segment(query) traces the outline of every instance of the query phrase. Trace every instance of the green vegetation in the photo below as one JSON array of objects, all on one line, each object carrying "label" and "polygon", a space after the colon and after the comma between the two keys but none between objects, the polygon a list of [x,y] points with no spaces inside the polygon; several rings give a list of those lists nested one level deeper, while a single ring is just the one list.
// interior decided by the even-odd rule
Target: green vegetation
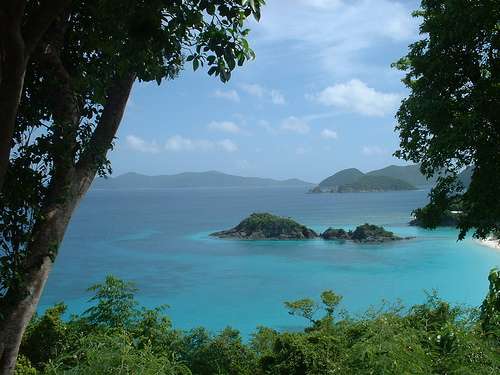
[{"label": "green vegetation", "polygon": [[360,192],[383,191],[415,190],[416,189],[414,186],[400,179],[384,176],[379,176],[365,175],[352,183],[340,186],[338,190],[340,192]]},{"label": "green vegetation", "polygon": [[[292,219],[281,217],[267,213],[254,213],[242,221],[235,227],[228,230],[212,233],[212,237],[253,240],[274,239],[278,240],[301,239],[313,239],[318,237],[317,233]],[[322,233],[319,237],[328,240],[347,240],[366,243],[371,242],[384,242],[397,240],[410,239],[397,236],[393,233],[385,230],[383,227],[366,223],[359,226],[353,231],[346,231],[342,229],[329,228]]]},{"label": "green vegetation", "polygon": [[430,207],[424,207],[412,211],[415,218],[408,223],[415,226],[435,228],[436,227],[455,227],[457,226],[460,214],[455,211],[454,212],[447,210],[439,213],[439,215],[430,212]]},{"label": "green vegetation", "polygon": [[319,188],[327,190],[336,190],[340,186],[346,184],[352,183],[364,175],[362,172],[355,168],[351,168],[340,171],[329,177],[320,182],[318,186]]},{"label": "green vegetation", "polygon": [[421,173],[419,164],[413,164],[415,165],[401,166],[391,165],[387,167],[377,170],[372,171],[367,173],[367,175],[380,176],[385,176],[399,179],[404,181],[412,185],[417,186],[427,186],[432,185],[436,182],[435,178],[428,179]]},{"label": "green vegetation", "polygon": [[392,233],[394,232],[387,231],[382,227],[366,223],[358,227],[351,233],[351,238],[356,241],[366,241],[372,239],[400,239],[396,236]]},{"label": "green vegetation", "polygon": [[262,239],[279,239],[283,240],[290,239],[308,239],[318,237],[314,231],[299,223],[289,218],[282,217],[267,213],[253,213],[242,221],[235,227],[229,230],[212,233],[211,236],[222,238],[251,239],[255,240]]},{"label": "green vegetation", "polygon": [[265,327],[259,327],[248,342],[243,341],[238,331],[228,327],[215,335],[202,328],[183,331],[174,329],[163,307],[152,309],[141,308],[134,299],[135,287],[109,275],[103,284],[94,285],[91,289],[95,294],[91,300],[92,306],[82,315],[73,316],[68,320],[61,318],[66,308],[60,303],[32,320],[24,337],[16,370],[17,375],[100,374],[166,374],[171,375],[262,374],[395,374],[497,374],[500,370],[500,270],[492,270],[489,277],[490,289],[480,309],[468,309],[453,307],[431,294],[426,303],[406,309],[397,305],[369,311],[360,317],[354,318],[337,310],[342,297],[328,290],[321,294],[320,303],[308,298],[284,303],[290,314],[304,318],[307,326],[302,332],[281,332]]},{"label": "green vegetation", "polygon": [[[476,237],[484,238],[500,227],[500,151],[500,117],[497,112],[500,107],[500,31],[499,27],[500,11],[500,2],[496,0],[473,1],[467,0],[423,0],[420,9],[413,14],[421,20],[421,39],[410,45],[408,54],[393,65],[407,73],[403,81],[411,93],[403,101],[397,115],[396,131],[400,133],[400,149],[395,156],[420,164],[422,172],[428,177],[437,176],[442,171],[447,171],[438,180],[430,195],[425,226],[432,227],[439,223],[440,216],[458,199],[462,201],[463,209],[458,221],[459,239],[463,239],[471,229]],[[469,183],[469,187],[465,190],[461,183]],[[465,170],[465,174],[459,179],[459,174]]]},{"label": "green vegetation", "polygon": [[411,165],[409,166],[390,166],[382,169],[369,172],[365,174],[354,168],[346,169],[338,172],[320,182],[320,184],[311,190],[312,193],[333,192],[347,192],[386,191],[409,190],[415,189],[415,185],[429,185],[433,181],[427,181],[420,171],[418,165]]},{"label": "green vegetation", "polygon": [[340,229],[329,228],[321,234],[321,237],[326,240],[349,240],[357,242],[366,243],[383,242],[407,239],[410,237],[405,238],[394,235],[394,233],[386,230],[380,226],[379,226],[366,223],[359,226],[353,231],[347,231]]}]

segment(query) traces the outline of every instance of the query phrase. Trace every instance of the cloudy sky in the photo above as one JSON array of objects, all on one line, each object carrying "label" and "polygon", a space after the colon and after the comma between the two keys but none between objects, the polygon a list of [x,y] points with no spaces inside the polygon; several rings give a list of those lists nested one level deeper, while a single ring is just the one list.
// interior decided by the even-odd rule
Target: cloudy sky
[{"label": "cloudy sky", "polygon": [[409,44],[418,38],[418,21],[409,14],[419,6],[416,0],[268,0],[260,23],[252,23],[251,44],[257,55],[257,59],[235,72],[230,84],[223,84],[202,71],[192,72],[189,66],[177,80],[161,84],[136,84],[131,97],[112,157],[114,175],[132,171],[148,174],[167,174],[189,171],[217,170],[240,175],[280,178],[296,177],[316,182],[342,168],[355,167],[365,171],[393,164],[405,164],[391,156],[398,145],[398,136],[394,132],[394,115],[401,99],[407,93],[400,81],[402,74],[390,68],[390,64],[406,53]]}]

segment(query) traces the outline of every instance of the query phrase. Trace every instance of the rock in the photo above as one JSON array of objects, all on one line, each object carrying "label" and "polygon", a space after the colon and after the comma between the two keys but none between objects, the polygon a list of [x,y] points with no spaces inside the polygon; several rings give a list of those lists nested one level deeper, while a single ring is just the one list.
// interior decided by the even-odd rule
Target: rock
[{"label": "rock", "polygon": [[400,240],[410,239],[414,237],[400,237],[389,231],[387,231],[382,227],[366,223],[360,226],[359,226],[353,231],[346,231],[342,229],[329,228],[321,234],[321,237],[326,240],[347,240],[362,243],[379,243]]},{"label": "rock", "polygon": [[321,237],[326,240],[349,240],[350,238],[349,233],[342,229],[328,228],[326,231],[321,234]]},{"label": "rock", "polygon": [[319,236],[313,230],[289,218],[281,217],[267,213],[254,213],[242,221],[235,227],[228,230],[212,233],[211,236],[222,238],[257,240],[271,239],[278,240],[295,240],[312,239]]}]

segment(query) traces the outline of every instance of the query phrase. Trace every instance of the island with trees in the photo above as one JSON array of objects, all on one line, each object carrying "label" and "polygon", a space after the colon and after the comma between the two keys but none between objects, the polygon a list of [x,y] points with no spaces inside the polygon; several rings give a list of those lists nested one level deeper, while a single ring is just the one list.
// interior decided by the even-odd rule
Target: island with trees
[{"label": "island with trees", "polygon": [[212,237],[253,240],[275,239],[276,240],[291,240],[312,239],[318,237],[317,233],[311,229],[297,222],[292,219],[278,216],[268,213],[253,213],[232,229],[211,233]]},{"label": "island with trees", "polygon": [[380,226],[366,223],[357,227],[353,230],[349,230],[329,228],[319,235],[313,230],[301,224],[290,218],[282,217],[268,213],[253,213],[243,220],[236,226],[230,229],[213,233],[209,236],[226,239],[257,240],[303,240],[319,238],[326,240],[335,240],[352,241],[358,243],[380,243],[413,238],[411,237],[400,237]]},{"label": "island with trees", "polygon": [[402,240],[415,238],[413,237],[401,237],[396,235],[392,232],[386,230],[381,226],[366,223],[359,226],[354,230],[345,231],[344,229],[329,228],[320,235],[325,240],[332,240],[351,241],[359,243],[381,243]]}]

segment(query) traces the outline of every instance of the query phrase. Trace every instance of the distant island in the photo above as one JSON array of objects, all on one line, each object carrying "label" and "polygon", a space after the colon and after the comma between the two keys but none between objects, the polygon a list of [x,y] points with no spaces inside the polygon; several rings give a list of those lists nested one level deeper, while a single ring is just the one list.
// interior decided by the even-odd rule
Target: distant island
[{"label": "distant island", "polygon": [[390,166],[382,169],[364,173],[355,168],[342,170],[326,178],[310,191],[313,193],[335,193],[358,192],[378,192],[391,191],[414,190],[419,186],[427,186],[434,182],[426,180],[420,171],[418,165],[412,165],[408,166]]},{"label": "distant island", "polygon": [[357,227],[354,231],[346,231],[343,229],[328,228],[326,231],[319,235],[313,230],[301,224],[290,218],[282,217],[268,213],[254,213],[243,220],[236,226],[230,229],[212,233],[209,236],[226,239],[257,240],[304,240],[308,239],[321,238],[325,240],[336,240],[351,241],[361,243],[380,243],[399,240],[409,239],[411,237],[400,237],[391,232],[387,231],[382,227],[366,223]]},{"label": "distant island", "polygon": [[[366,173],[366,174],[355,168],[344,169],[324,179],[309,192],[313,193],[335,193],[358,192],[377,192],[390,191],[413,190],[420,188],[429,188],[435,185],[438,176],[434,176],[429,179],[421,173],[419,164],[405,166],[397,166],[393,165]],[[468,167],[458,175],[458,179],[465,188],[469,186],[473,169],[473,167]]]},{"label": "distant island", "polygon": [[311,183],[297,179],[278,180],[266,178],[236,176],[215,171],[210,171],[206,172],[189,172],[171,175],[165,175],[149,176],[136,173],[127,173],[116,177],[104,178],[97,178],[92,185],[94,189],[154,189],[171,188],[234,187],[303,187],[308,188],[315,185]]}]

